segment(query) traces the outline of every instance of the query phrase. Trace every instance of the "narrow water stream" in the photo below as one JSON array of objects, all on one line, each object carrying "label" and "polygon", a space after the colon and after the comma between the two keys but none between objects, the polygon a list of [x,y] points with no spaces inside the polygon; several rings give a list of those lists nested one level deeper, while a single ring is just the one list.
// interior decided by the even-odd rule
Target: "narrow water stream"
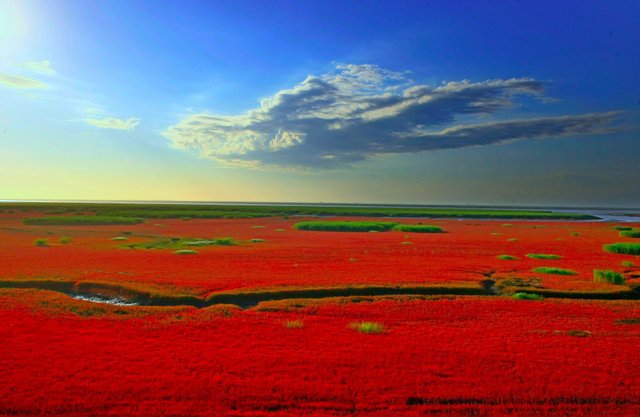
[{"label": "narrow water stream", "polygon": [[95,295],[91,296],[78,294],[70,295],[74,299],[95,303],[99,303],[120,306],[137,306],[141,304],[134,302],[126,300],[121,298],[115,297],[110,297]]}]

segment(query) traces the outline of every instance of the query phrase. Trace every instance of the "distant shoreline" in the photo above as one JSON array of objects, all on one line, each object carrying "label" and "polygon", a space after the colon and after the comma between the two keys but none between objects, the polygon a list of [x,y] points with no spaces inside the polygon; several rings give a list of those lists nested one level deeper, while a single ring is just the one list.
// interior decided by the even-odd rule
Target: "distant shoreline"
[{"label": "distant shoreline", "polygon": [[512,205],[498,204],[494,205],[484,204],[418,204],[382,203],[324,202],[281,202],[259,201],[201,201],[179,200],[76,200],[54,199],[0,199],[0,203],[37,203],[102,204],[152,204],[175,205],[209,205],[213,206],[220,205],[224,206],[231,205],[258,206],[289,206],[312,207],[360,207],[383,208],[450,208],[483,209],[540,210],[569,211],[625,211],[637,212],[640,216],[640,207],[627,207],[573,206],[533,205]]}]

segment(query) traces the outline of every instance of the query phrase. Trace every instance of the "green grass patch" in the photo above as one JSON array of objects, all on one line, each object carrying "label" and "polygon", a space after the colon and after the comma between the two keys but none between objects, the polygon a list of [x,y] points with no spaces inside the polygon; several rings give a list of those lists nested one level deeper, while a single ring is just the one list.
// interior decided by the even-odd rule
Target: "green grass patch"
[{"label": "green grass patch", "polygon": [[237,242],[231,237],[209,239],[193,238],[182,238],[172,237],[170,238],[164,238],[158,239],[148,242],[135,243],[124,245],[124,247],[134,249],[172,249],[176,250],[194,247],[219,246],[230,246],[237,245]]},{"label": "green grass patch", "polygon": [[399,231],[405,232],[420,233],[442,233],[443,229],[439,226],[427,225],[413,225],[399,224],[395,226],[394,225],[393,229]]},{"label": "green grass patch", "polygon": [[621,262],[621,265],[628,268],[632,268],[636,265],[633,262],[624,260],[626,261],[624,261]]},{"label": "green grass patch", "polygon": [[384,332],[385,328],[383,324],[375,322],[362,321],[360,322],[354,322],[349,325],[349,327],[361,333],[370,334],[379,334]]},{"label": "green grass patch", "polygon": [[22,221],[26,225],[45,225],[49,226],[60,225],[68,226],[79,225],[127,225],[143,223],[144,219],[140,218],[130,217],[106,216],[46,216],[48,217],[26,218]]},{"label": "green grass patch", "polygon": [[561,259],[561,256],[554,254],[549,254],[531,253],[526,255],[527,258],[535,259],[554,260]]},{"label": "green grass patch", "polygon": [[68,244],[72,242],[72,238],[68,236],[62,236],[58,239],[58,243],[63,244]]},{"label": "green grass patch", "polygon": [[326,231],[351,232],[387,231],[392,229],[398,223],[390,222],[365,222],[343,221],[306,221],[294,224],[294,229],[309,231]]},{"label": "green grass patch", "polygon": [[504,260],[518,260],[518,258],[514,256],[506,254],[502,254],[497,256],[497,259]]},{"label": "green grass patch", "polygon": [[174,253],[178,255],[191,255],[199,253],[195,250],[187,249],[183,249],[181,250],[176,250]]},{"label": "green grass patch", "polygon": [[607,244],[603,245],[603,250],[607,252],[619,254],[640,255],[640,243],[634,243],[620,242],[618,243]]},{"label": "green grass patch", "polygon": [[542,300],[544,297],[538,294],[532,293],[528,293],[518,292],[514,294],[513,293],[512,298],[519,300],[528,300],[535,301]]},{"label": "green grass patch", "polygon": [[49,245],[48,240],[46,239],[37,239],[34,241],[34,245],[40,247],[45,247]]},{"label": "green grass patch", "polygon": [[217,238],[210,240],[202,239],[190,240],[186,240],[178,241],[178,245],[179,244],[186,246],[210,246],[214,245],[227,246],[237,245],[233,238],[227,237],[225,238]]},{"label": "green grass patch", "polygon": [[621,285],[625,284],[625,280],[622,274],[611,270],[603,270],[593,269],[593,278],[594,282],[599,283],[607,283],[617,285]]},{"label": "green grass patch", "polygon": [[612,228],[618,231],[629,231],[633,229],[631,226],[615,226]]},{"label": "green grass patch", "polygon": [[640,238],[640,230],[626,230],[624,231],[620,231],[620,236],[624,237],[633,238]]},{"label": "green grass patch", "polygon": [[574,271],[569,269],[565,269],[552,267],[536,267],[538,268],[533,268],[532,271],[538,273],[550,274],[561,275],[577,275],[577,272]]},{"label": "green grass patch", "polygon": [[255,243],[261,243],[265,242],[265,239],[255,238],[250,240],[252,241],[250,242]]}]

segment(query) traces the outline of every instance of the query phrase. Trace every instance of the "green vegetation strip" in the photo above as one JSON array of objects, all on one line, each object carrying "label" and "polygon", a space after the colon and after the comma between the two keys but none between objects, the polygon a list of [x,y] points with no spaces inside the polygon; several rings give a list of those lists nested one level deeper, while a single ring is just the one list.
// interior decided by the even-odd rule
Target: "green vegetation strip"
[{"label": "green vegetation strip", "polygon": [[148,218],[249,218],[298,215],[303,216],[340,216],[452,218],[493,219],[538,219],[561,220],[595,220],[595,216],[573,213],[559,213],[543,210],[512,210],[506,209],[419,207],[327,206],[319,206],[303,205],[299,206],[259,205],[234,205],[154,204],[100,203],[1,203],[0,208],[15,211],[26,211],[37,210],[52,214],[96,213],[103,217],[110,216]]},{"label": "green vegetation strip", "polygon": [[143,218],[112,216],[102,216],[81,215],[77,216],[57,216],[35,217],[25,218],[23,221],[25,225],[63,225],[67,226],[78,225],[131,225],[145,222]]},{"label": "green vegetation strip", "polygon": [[527,258],[535,259],[554,260],[561,259],[561,256],[554,254],[535,254],[531,253],[526,255]]},{"label": "green vegetation strip", "polygon": [[593,269],[593,276],[594,282],[601,283],[607,283],[617,285],[625,285],[625,280],[622,274],[611,270],[603,270]]},{"label": "green vegetation strip", "polygon": [[545,297],[535,293],[530,293],[518,292],[514,294],[513,293],[512,298],[519,300],[530,300],[534,301],[541,300]]},{"label": "green vegetation strip", "polygon": [[441,227],[430,225],[413,225],[399,224],[395,226],[392,229],[403,232],[424,233],[441,233],[444,231]]},{"label": "green vegetation strip", "polygon": [[565,269],[552,267],[538,267],[531,270],[534,272],[547,274],[564,275],[577,275],[577,272],[574,271],[569,269]]},{"label": "green vegetation strip", "polygon": [[187,254],[184,250],[195,247],[218,246],[230,246],[237,245],[237,243],[234,239],[229,237],[223,238],[204,239],[202,238],[162,238],[147,242],[126,244],[121,247],[136,249],[171,249],[182,252],[179,254]]},{"label": "green vegetation strip", "polygon": [[518,258],[514,256],[505,254],[501,255],[499,255],[498,254],[497,259],[504,260],[517,260]]},{"label": "green vegetation strip", "polygon": [[351,232],[382,232],[390,230],[395,230],[403,232],[424,233],[442,233],[443,231],[441,227],[430,225],[413,225],[401,224],[394,222],[342,221],[305,221],[296,223],[293,227],[298,230],[315,231],[328,231]]},{"label": "green vegetation strip", "polygon": [[397,223],[389,222],[361,222],[339,221],[309,221],[303,222],[296,223],[293,227],[299,230],[314,231],[328,231],[351,232],[388,231],[398,224]]},{"label": "green vegetation strip", "polygon": [[618,243],[606,244],[602,247],[604,251],[618,254],[640,255],[640,243],[632,243],[620,242]]},{"label": "green vegetation strip", "polygon": [[624,237],[635,238],[640,238],[640,230],[635,229],[633,230],[620,231],[620,236]]}]

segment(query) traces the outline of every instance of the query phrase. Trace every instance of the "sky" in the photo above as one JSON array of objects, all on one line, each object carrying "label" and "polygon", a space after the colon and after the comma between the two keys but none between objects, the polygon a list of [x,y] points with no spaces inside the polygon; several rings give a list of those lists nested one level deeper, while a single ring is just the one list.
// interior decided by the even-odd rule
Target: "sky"
[{"label": "sky", "polygon": [[606,1],[444,1],[162,1],[0,0],[0,199],[231,201],[640,207],[640,2],[634,0]]}]

